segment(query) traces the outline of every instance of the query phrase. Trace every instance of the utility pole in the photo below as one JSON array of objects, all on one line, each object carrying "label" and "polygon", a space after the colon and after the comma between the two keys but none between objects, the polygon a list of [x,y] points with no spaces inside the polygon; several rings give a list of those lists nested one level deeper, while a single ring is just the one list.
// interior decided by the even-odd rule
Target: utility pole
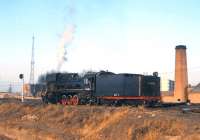
[{"label": "utility pole", "polygon": [[[32,50],[31,61],[31,65],[30,78],[29,82],[30,86],[34,86],[33,87],[33,92],[35,92],[34,77],[34,67],[35,63],[34,56],[34,50],[35,52],[34,44],[35,38],[33,34],[32,41]],[[31,89],[32,89],[31,87],[30,89],[31,93],[32,91]]]},{"label": "utility pole", "polygon": [[10,84],[8,89],[8,93],[12,93],[12,84]]}]

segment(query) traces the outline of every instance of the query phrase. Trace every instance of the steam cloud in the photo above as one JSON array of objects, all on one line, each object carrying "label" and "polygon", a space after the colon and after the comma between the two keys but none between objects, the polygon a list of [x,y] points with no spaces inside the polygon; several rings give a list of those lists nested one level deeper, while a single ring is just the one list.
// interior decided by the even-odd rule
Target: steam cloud
[{"label": "steam cloud", "polygon": [[64,63],[65,62],[67,61],[67,45],[68,47],[71,43],[74,37],[74,34],[76,26],[74,24],[70,24],[66,27],[65,31],[64,31],[59,44],[58,49],[58,63],[57,70],[60,71],[62,66]]},{"label": "steam cloud", "polygon": [[67,17],[68,17],[70,21],[68,21],[69,23],[67,24],[65,29],[63,33],[62,34],[58,47],[58,52],[57,57],[58,55],[58,60],[57,71],[60,71],[62,66],[63,66],[63,65],[67,60],[67,47],[71,44],[73,40],[76,27],[76,26],[73,22],[72,20],[74,12],[75,11],[74,6],[72,1],[69,1],[70,5],[67,9],[68,11]]}]

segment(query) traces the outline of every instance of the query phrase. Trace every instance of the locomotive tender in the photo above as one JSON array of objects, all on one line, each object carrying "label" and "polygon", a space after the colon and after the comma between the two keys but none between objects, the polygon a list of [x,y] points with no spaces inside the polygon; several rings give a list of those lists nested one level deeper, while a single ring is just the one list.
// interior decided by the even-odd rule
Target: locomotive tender
[{"label": "locomotive tender", "polygon": [[66,105],[91,104],[132,104],[130,105],[137,104],[152,104],[160,101],[160,76],[159,78],[156,72],[152,75],[126,74],[115,74],[111,72],[103,71],[93,73],[88,73],[83,76],[80,76],[76,73],[57,73],[47,74],[46,79],[46,91],[42,95],[43,102],[48,103],[60,103]]}]

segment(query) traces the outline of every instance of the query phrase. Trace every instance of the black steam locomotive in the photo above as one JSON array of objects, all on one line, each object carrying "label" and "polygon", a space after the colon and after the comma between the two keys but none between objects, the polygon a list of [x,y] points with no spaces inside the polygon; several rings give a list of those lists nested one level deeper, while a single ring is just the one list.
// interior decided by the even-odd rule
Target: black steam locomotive
[{"label": "black steam locomotive", "polygon": [[57,73],[47,74],[46,79],[46,89],[42,95],[43,102],[48,103],[60,103],[64,105],[92,104],[113,104],[117,105],[124,104],[152,104],[156,103],[160,101],[160,79],[156,73],[146,76],[147,75],[131,74],[117,74],[110,72],[105,71],[96,72],[88,73],[83,76],[81,76],[76,73]]}]

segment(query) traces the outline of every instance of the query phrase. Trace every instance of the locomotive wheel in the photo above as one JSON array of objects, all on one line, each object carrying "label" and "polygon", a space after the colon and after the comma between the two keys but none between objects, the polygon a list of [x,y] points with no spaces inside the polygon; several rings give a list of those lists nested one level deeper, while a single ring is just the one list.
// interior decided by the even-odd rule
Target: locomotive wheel
[{"label": "locomotive wheel", "polygon": [[79,99],[77,95],[74,95],[72,99],[72,105],[78,105],[79,103]]},{"label": "locomotive wheel", "polygon": [[67,105],[68,104],[68,100],[66,96],[67,95],[63,95],[61,101],[62,106],[63,105]]},{"label": "locomotive wheel", "polygon": [[68,94],[67,105],[73,105],[72,97],[73,96],[69,95]]},{"label": "locomotive wheel", "polygon": [[62,105],[67,105],[67,99],[62,99],[61,102]]}]

